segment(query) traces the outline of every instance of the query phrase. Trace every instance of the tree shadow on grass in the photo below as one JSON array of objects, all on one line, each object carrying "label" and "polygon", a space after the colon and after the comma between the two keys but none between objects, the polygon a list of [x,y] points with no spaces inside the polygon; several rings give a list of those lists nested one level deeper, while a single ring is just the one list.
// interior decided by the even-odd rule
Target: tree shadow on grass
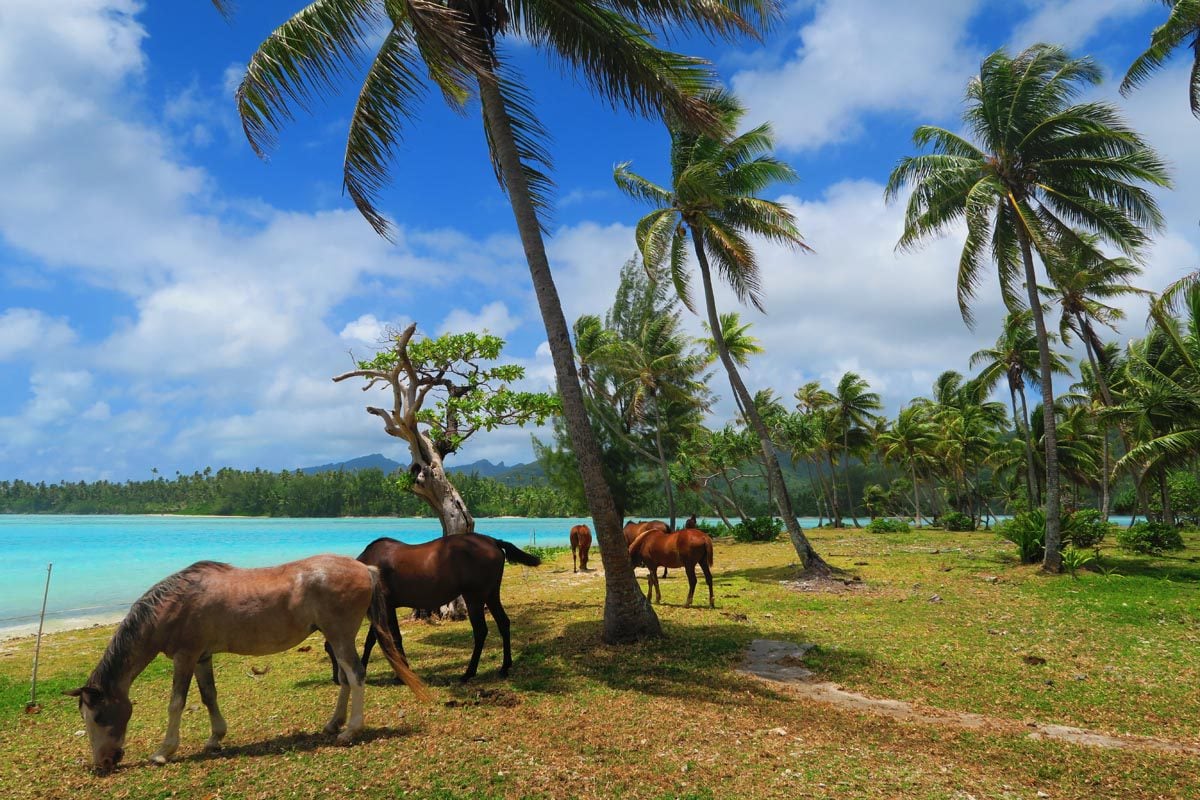
[{"label": "tree shadow on grass", "polygon": [[[323,747],[338,746],[334,735],[321,732],[295,732],[261,741],[227,746],[218,751],[202,751],[174,759],[183,762],[201,762],[231,758],[275,756],[292,752],[311,752]],[[379,740],[387,740],[409,737],[419,732],[415,725],[403,724],[398,726],[376,727],[366,727],[358,734],[353,743],[357,745]]]},{"label": "tree shadow on grass", "polygon": [[1105,569],[1112,569],[1114,573],[1127,577],[1142,577],[1184,582],[1200,582],[1200,563],[1189,556],[1175,556],[1165,555],[1145,556],[1110,551],[1102,553],[1101,564]]}]

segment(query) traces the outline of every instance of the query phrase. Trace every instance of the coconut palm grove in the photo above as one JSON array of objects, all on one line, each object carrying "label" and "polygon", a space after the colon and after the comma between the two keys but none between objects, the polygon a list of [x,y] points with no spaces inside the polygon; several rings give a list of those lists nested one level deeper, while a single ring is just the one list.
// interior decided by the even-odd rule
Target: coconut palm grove
[{"label": "coconut palm grove", "polygon": [[0,781],[6,797],[731,798],[1200,798],[1200,206],[1200,3],[943,0],[662,0],[339,0],[149,4],[134,0],[15,1],[0,11],[0,306],[0,584]]}]

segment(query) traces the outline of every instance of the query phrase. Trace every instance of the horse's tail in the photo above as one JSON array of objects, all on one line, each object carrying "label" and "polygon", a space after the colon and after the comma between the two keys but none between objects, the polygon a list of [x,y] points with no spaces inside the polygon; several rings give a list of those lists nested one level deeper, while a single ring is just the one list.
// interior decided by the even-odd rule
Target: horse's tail
[{"label": "horse's tail", "polygon": [[628,546],[628,551],[631,555],[638,551],[643,540],[647,538],[656,531],[647,529],[640,532]]},{"label": "horse's tail", "polygon": [[711,537],[706,535],[705,538],[706,560],[709,567],[713,566],[714,560],[713,556],[714,554],[714,546]]},{"label": "horse's tail", "polygon": [[423,682],[410,668],[404,656],[400,653],[389,627],[388,615],[391,611],[385,593],[385,589],[380,577],[378,567],[368,566],[372,585],[371,602],[368,611],[368,616],[380,646],[398,678],[422,701],[431,701],[433,697]]},{"label": "horse's tail", "polygon": [[520,564],[533,567],[539,566],[542,562],[541,558],[537,556],[524,551],[509,542],[497,539],[496,542],[503,552],[507,562]]}]

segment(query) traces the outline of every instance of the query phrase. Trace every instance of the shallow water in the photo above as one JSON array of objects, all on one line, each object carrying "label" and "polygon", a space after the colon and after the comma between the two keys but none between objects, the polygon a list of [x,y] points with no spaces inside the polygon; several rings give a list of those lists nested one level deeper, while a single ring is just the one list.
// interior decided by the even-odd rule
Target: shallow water
[{"label": "shallow water", "polygon": [[[48,624],[70,620],[75,624],[120,616],[145,590],[167,575],[200,560],[222,561],[245,567],[270,565],[325,552],[357,556],[369,542],[384,535],[412,543],[428,541],[441,535],[438,521],[430,518],[366,518],[290,519],[141,516],[0,515],[0,634],[36,627],[49,562],[53,563],[47,611]],[[571,525],[591,520],[507,518],[477,520],[477,530],[519,545],[566,545]]]}]

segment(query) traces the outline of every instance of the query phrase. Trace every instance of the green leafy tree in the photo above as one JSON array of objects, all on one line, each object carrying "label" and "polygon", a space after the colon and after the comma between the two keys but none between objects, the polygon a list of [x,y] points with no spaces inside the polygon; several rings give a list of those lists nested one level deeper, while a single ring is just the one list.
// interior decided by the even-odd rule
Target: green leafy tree
[{"label": "green leafy tree", "polygon": [[360,361],[357,369],[332,378],[336,382],[358,377],[366,380],[365,391],[381,385],[390,394],[391,409],[368,406],[367,412],[382,419],[385,432],[407,442],[411,460],[404,486],[430,505],[441,522],[444,535],[474,532],[474,519],[446,472],[443,461],[477,432],[507,425],[541,424],[560,409],[557,398],[550,394],[514,391],[508,385],[524,377],[524,367],[492,363],[500,357],[504,342],[499,337],[477,333],[444,334],[436,338],[413,338],[417,327],[415,322],[402,331],[392,333],[390,347],[377,353],[373,359]]},{"label": "green leafy tree", "polygon": [[1020,306],[1018,288],[1023,279],[1038,341],[1040,386],[1045,412],[1047,482],[1045,504],[1047,523],[1043,568],[1053,573],[1061,571],[1060,499],[1049,339],[1037,288],[1035,253],[1046,264],[1060,257],[1063,244],[1086,248],[1075,229],[1097,234],[1102,241],[1133,257],[1149,239],[1147,231],[1161,227],[1161,215],[1145,184],[1164,187],[1169,183],[1163,163],[1110,105],[1097,102],[1073,103],[1080,91],[1101,81],[1101,70],[1090,58],[1074,59],[1056,45],[1035,45],[1012,57],[1002,49],[987,57],[968,87],[964,122],[970,139],[935,126],[919,126],[914,135],[915,144],[932,152],[903,158],[890,177],[885,195],[893,201],[907,185],[914,187],[906,208],[904,232],[898,246],[906,250],[965,221],[967,233],[958,268],[958,300],[964,320],[971,324],[970,304],[986,266],[995,265],[1008,307]]},{"label": "green leafy tree", "polygon": [[679,296],[689,310],[694,310],[687,254],[688,238],[698,263],[709,329],[736,399],[758,437],[768,472],[768,481],[791,540],[805,568],[817,571],[829,569],[800,530],[770,435],[755,409],[752,398],[727,347],[715,301],[712,272],[713,265],[739,299],[761,309],[759,267],[748,237],[757,235],[802,251],[806,248],[790,211],[783,205],[758,196],[774,182],[795,180],[792,168],[772,155],[773,135],[767,123],[737,135],[733,133],[745,112],[731,95],[715,91],[706,97],[722,116],[721,134],[700,133],[676,120],[671,123],[671,188],[662,187],[631,171],[628,163],[619,165],[613,174],[618,185],[626,194],[657,207],[637,223],[636,238],[645,263],[655,271],[666,268]]},{"label": "green leafy tree", "polygon": [[900,410],[895,421],[879,436],[879,446],[886,461],[900,464],[908,470],[912,486],[912,495],[915,523],[919,528],[922,523],[919,485],[919,475],[933,461],[937,440],[937,427],[929,416],[927,407],[921,404],[911,404]]}]

